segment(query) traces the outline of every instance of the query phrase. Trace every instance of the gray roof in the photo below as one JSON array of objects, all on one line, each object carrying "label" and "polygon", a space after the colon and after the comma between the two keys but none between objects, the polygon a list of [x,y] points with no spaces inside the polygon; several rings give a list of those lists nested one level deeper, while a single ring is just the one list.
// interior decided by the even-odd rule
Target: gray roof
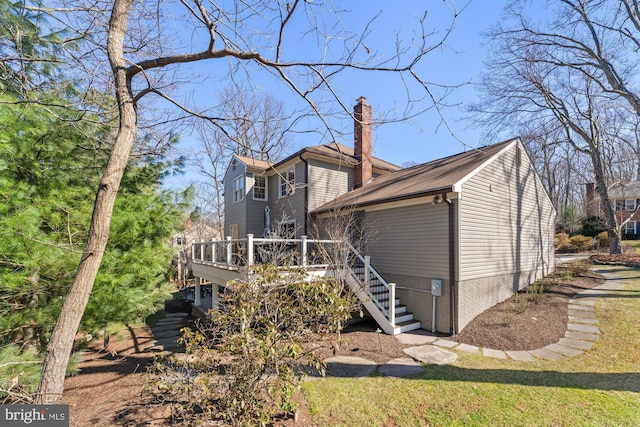
[{"label": "gray roof", "polygon": [[[304,152],[323,156],[344,161],[352,166],[356,165],[360,161],[355,157],[353,148],[335,142],[330,144],[306,147],[295,155],[297,155]],[[374,168],[391,172],[401,170],[402,168],[389,162],[383,160],[375,157],[372,160]]]},{"label": "gray roof", "polygon": [[[321,156],[343,162],[348,165],[354,166],[360,161],[355,157],[353,148],[335,142],[329,144],[306,147],[276,163],[252,159],[248,157],[237,155],[234,156],[250,167],[257,170],[277,169],[279,165],[283,164],[294,158],[298,157],[307,153]],[[390,172],[401,170],[402,168],[389,162],[373,157],[373,168],[383,171]]]},{"label": "gray roof", "polygon": [[358,207],[437,194],[453,191],[453,186],[507,146],[517,140],[512,139],[503,142],[479,148],[398,171],[378,177],[362,187],[353,190],[323,205],[312,212],[316,214],[348,207]]},{"label": "gray roof", "polygon": [[640,181],[633,181],[629,182],[623,183],[618,183],[614,184],[609,188],[608,193],[610,199],[627,199],[640,198]]}]

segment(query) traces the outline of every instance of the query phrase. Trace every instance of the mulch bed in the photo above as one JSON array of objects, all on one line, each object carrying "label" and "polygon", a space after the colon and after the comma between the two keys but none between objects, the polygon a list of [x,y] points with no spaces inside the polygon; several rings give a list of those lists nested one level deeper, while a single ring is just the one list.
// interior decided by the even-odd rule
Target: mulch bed
[{"label": "mulch bed", "polygon": [[608,265],[622,265],[634,268],[640,268],[640,254],[630,253],[621,253],[623,254],[605,255],[601,255],[599,254],[590,256],[590,260],[595,264]]},{"label": "mulch bed", "polygon": [[569,280],[566,267],[559,267],[554,275],[546,279],[549,286],[537,302],[529,301],[525,303],[527,294],[524,290],[516,296],[496,305],[473,319],[459,334],[448,339],[481,347],[505,351],[534,350],[556,342],[564,337],[568,321],[568,301],[576,294],[584,290],[592,288],[604,283],[604,278],[600,275],[589,271]]}]

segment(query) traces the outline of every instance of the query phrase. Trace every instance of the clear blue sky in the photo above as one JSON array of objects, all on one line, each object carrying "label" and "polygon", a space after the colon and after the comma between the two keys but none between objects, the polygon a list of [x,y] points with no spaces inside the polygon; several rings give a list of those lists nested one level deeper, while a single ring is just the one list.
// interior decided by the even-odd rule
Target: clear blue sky
[{"label": "clear blue sky", "polygon": [[[480,131],[469,127],[462,110],[462,104],[476,100],[472,83],[455,90],[445,101],[453,106],[444,109],[443,113],[456,135],[463,143],[456,140],[442,123],[437,113],[432,110],[408,122],[387,124],[375,127],[373,144],[375,156],[399,165],[408,162],[422,163],[464,151],[470,146],[485,145],[496,141],[480,141]],[[459,8],[466,7],[456,20],[453,32],[447,42],[449,48],[433,51],[424,59],[419,71],[428,81],[452,85],[477,82],[487,53],[482,34],[499,19],[506,0],[466,0],[456,2]],[[393,2],[386,0],[371,0],[366,2],[345,2],[352,12],[344,23],[347,28],[361,27],[366,23],[364,17],[371,17],[380,13],[372,29],[371,37],[367,42],[371,50],[388,51],[394,41],[396,31],[401,31],[402,37],[408,40],[412,35],[406,30],[417,27],[417,17],[421,16],[425,8],[429,11],[426,26],[426,30],[445,31],[451,16],[443,0],[397,0]],[[375,113],[392,111],[398,104],[402,105],[406,95],[401,85],[378,75],[362,72],[345,74],[337,88],[341,97],[352,107],[359,96],[366,96]],[[266,79],[255,82],[255,87],[270,93],[294,108],[301,108],[300,100],[287,89],[271,80]],[[221,83],[205,82],[190,94],[196,99],[205,96],[213,98]],[[293,138],[292,152],[308,145],[331,142],[306,135]],[[188,174],[183,177],[172,180],[171,186],[179,187],[185,185],[193,178]],[[194,142],[190,136],[183,136],[183,146],[186,153]],[[351,146],[352,138],[349,131],[340,142]],[[346,129],[352,129],[352,123],[346,122],[341,125]]]}]

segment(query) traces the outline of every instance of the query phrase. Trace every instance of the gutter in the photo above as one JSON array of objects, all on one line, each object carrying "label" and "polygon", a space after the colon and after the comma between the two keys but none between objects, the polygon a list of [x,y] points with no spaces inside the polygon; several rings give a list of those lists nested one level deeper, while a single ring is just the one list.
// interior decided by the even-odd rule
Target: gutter
[{"label": "gutter", "polygon": [[456,304],[455,270],[455,265],[454,252],[455,248],[454,241],[454,206],[452,201],[447,198],[446,192],[442,192],[442,199],[447,203],[448,207],[449,227],[449,273],[450,293],[450,297],[449,301],[450,305],[450,335],[454,335],[457,333],[455,312]]},{"label": "gutter", "polygon": [[303,235],[307,236],[308,230],[308,219],[309,215],[308,198],[308,185],[309,187],[308,178],[308,170],[309,166],[307,160],[303,158],[304,150],[298,156],[305,166],[304,167],[305,174],[304,179],[305,186],[304,187],[304,224]]},{"label": "gutter", "polygon": [[352,208],[362,208],[370,206],[412,199],[422,197],[441,195],[443,191],[445,195],[448,192],[458,192],[452,185],[440,188],[402,195],[389,197],[382,199],[371,200],[371,201],[361,203],[357,203],[357,197],[355,203],[339,203],[337,207],[330,207],[322,209],[318,209],[314,211],[314,214],[320,214],[337,212],[346,205]]}]

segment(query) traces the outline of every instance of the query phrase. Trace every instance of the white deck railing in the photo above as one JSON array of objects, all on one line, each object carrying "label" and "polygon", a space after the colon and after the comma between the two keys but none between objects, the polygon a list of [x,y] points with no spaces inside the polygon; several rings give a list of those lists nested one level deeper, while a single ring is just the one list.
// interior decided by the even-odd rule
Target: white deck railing
[{"label": "white deck railing", "polygon": [[[263,263],[274,263],[280,266],[297,266],[307,268],[330,268],[329,259],[335,264],[339,263],[338,269],[343,269],[347,264],[349,273],[360,286],[369,299],[388,320],[393,328],[395,324],[395,295],[396,285],[385,280],[371,265],[369,256],[362,256],[357,249],[346,240],[332,240],[310,239],[303,235],[300,239],[256,238],[250,233],[246,238],[236,239],[229,237],[225,240],[216,240],[196,242],[192,246],[192,263],[203,264],[226,269],[237,269]],[[385,291],[373,293],[370,288],[371,279],[375,277],[380,285],[384,287]],[[353,270],[356,260],[360,260],[364,268],[364,278],[359,277]],[[386,307],[377,297],[383,296],[388,298],[388,303]]]},{"label": "white deck railing", "polygon": [[[371,298],[371,300],[377,307],[387,318],[392,327],[395,326],[395,293],[396,283],[388,283],[371,265],[370,260],[370,256],[362,256],[356,248],[348,242],[346,242],[352,254],[364,264],[364,278],[361,284],[367,293]],[[388,295],[388,307],[385,307],[373,294],[368,288],[371,281],[371,277],[375,277],[381,285],[385,288]],[[359,279],[351,269],[351,273],[357,281]]]},{"label": "white deck railing", "polygon": [[212,265],[225,268],[231,268],[246,267],[263,263],[273,263],[283,266],[318,267],[326,267],[330,258],[327,254],[331,254],[337,245],[343,246],[346,241],[336,240],[308,239],[306,235],[298,239],[262,238],[255,238],[252,234],[248,234],[246,238],[234,239],[228,236],[226,240],[216,240],[196,242],[192,246],[192,261],[196,263]]}]

